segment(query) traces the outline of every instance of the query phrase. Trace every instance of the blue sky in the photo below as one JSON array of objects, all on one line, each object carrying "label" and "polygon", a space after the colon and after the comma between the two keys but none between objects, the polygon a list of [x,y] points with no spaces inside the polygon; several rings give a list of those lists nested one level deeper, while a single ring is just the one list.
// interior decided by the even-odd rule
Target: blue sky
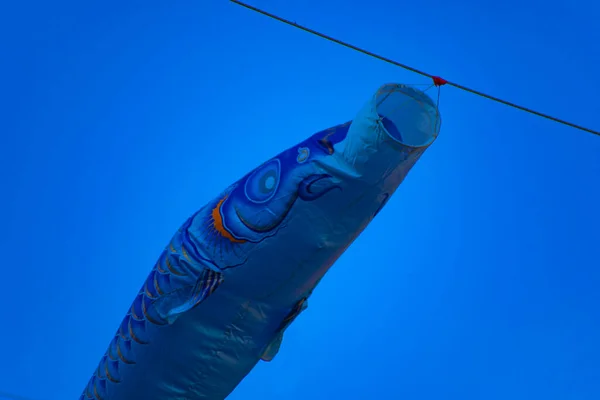
[{"label": "blue sky", "polygon": [[[3,155],[0,159],[3,273],[0,389],[42,400],[77,398],[140,285],[166,243],[185,218],[254,166],[312,133],[352,118],[369,96],[384,82],[429,83],[426,79],[272,21],[226,1],[37,2],[24,0],[0,5],[0,33]],[[311,298],[310,308],[289,328],[281,351],[273,363],[260,363],[229,399],[487,399],[600,399],[599,301],[600,137],[573,130],[445,86],[441,94],[442,132],[379,216],[330,271]],[[540,1],[440,1],[254,0],[252,4],[447,79],[599,129],[600,5],[594,0],[549,3]],[[364,285],[365,270],[373,280]]]}]

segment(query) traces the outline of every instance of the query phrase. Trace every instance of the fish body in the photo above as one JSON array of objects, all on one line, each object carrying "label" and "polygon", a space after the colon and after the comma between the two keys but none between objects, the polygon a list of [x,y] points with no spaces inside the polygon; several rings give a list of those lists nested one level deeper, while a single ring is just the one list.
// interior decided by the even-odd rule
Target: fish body
[{"label": "fish body", "polygon": [[438,135],[441,121],[436,105],[425,93],[405,85],[389,84],[381,87],[352,120],[317,133],[265,162],[229,187],[185,221],[164,250],[138,293],[80,398],[103,400],[224,400],[260,360],[271,361],[278,353],[286,329],[307,306],[310,295],[326,272],[384,206],[416,162]]}]

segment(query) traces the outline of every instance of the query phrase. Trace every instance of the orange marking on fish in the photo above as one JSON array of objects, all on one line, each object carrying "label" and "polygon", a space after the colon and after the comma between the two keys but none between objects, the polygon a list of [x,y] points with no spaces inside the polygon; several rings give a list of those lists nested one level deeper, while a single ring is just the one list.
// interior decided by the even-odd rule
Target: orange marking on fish
[{"label": "orange marking on fish", "polygon": [[107,352],[107,358],[112,361],[118,361],[117,356],[114,355],[111,350],[112,350],[112,346],[110,346]]},{"label": "orange marking on fish", "polygon": [[323,138],[325,140],[326,140],[331,136],[336,133],[335,130],[335,128],[330,128],[327,133]]},{"label": "orange marking on fish", "polygon": [[165,325],[165,323],[161,323],[161,322],[153,318],[148,314],[148,310],[145,304],[145,302],[142,302],[142,313],[143,313],[146,320],[155,325]]},{"label": "orange marking on fish", "polygon": [[97,382],[95,382],[94,385],[93,389],[94,391],[94,395],[96,399],[100,400],[104,400],[100,395],[97,389]]},{"label": "orange marking on fish", "polygon": [[222,206],[224,202],[227,198],[227,196],[220,200],[212,211],[211,214],[213,221],[213,225],[216,231],[223,237],[227,238],[230,242],[237,243],[245,243],[247,240],[239,239],[235,238],[231,233],[226,230],[220,211]]},{"label": "orange marking on fish", "polygon": [[116,346],[118,355],[122,362],[123,362],[130,365],[133,364],[135,364],[135,362],[127,359],[122,352],[119,346],[119,342],[117,340]]},{"label": "orange marking on fish", "polygon": [[182,253],[186,259],[190,262],[191,262],[191,260],[189,256],[188,255],[187,251],[186,251],[184,246],[183,245],[181,246],[182,252]]},{"label": "orange marking on fish", "polygon": [[[158,263],[157,261],[156,267],[157,271],[158,271],[163,274],[168,274],[169,272],[169,271],[164,269],[163,265],[161,264],[160,259]],[[166,259],[166,254],[165,257]]]},{"label": "orange marking on fish", "polygon": [[149,291],[148,286],[148,281],[146,281],[144,285],[144,288],[145,294],[148,298],[152,299],[156,299],[158,297],[156,297]]},{"label": "orange marking on fish", "polygon": [[167,265],[168,270],[174,275],[180,276],[184,276],[185,274],[177,270],[171,263],[168,257],[166,255],[165,257],[165,262]]},{"label": "orange marking on fish", "polygon": [[135,310],[135,304],[132,304],[131,309],[130,307],[130,312],[133,317],[137,320],[142,320],[143,318],[143,316],[138,316]]},{"label": "orange marking on fish", "polygon": [[159,283],[157,279],[157,275],[155,273],[154,277],[153,282],[154,287],[156,290],[159,296],[161,296],[165,293],[164,292],[160,286],[159,287]]},{"label": "orange marking on fish", "polygon": [[124,333],[123,329],[121,325],[118,330],[118,332],[121,338],[125,340],[129,340],[130,338],[126,336],[125,331]]},{"label": "orange marking on fish", "polygon": [[111,376],[108,365],[108,363],[105,363],[104,369],[107,379],[111,381],[111,382],[118,383],[121,381],[115,378],[116,377]]},{"label": "orange marking on fish", "polygon": [[93,395],[91,391],[90,393],[90,386],[89,384],[86,388],[86,396],[91,399]]},{"label": "orange marking on fish", "polygon": [[330,141],[329,142],[329,137],[335,134],[335,129],[337,128],[330,128],[324,137],[319,140],[319,141],[322,145],[328,149],[329,154],[333,154],[334,153],[334,149]]},{"label": "orange marking on fish", "polygon": [[129,334],[135,342],[139,343],[140,344],[148,344],[148,342],[142,340],[138,337],[136,336],[132,326],[131,319],[128,325],[128,328]]}]

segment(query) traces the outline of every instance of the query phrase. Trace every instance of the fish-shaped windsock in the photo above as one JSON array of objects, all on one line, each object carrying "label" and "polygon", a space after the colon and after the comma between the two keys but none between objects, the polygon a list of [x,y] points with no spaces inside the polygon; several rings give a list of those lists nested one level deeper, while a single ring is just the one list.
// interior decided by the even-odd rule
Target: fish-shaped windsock
[{"label": "fish-shaped windsock", "polygon": [[323,275],[383,207],[419,158],[438,136],[441,120],[436,105],[423,91],[399,84],[389,84],[381,87],[359,112],[354,120],[317,133],[267,161],[233,184],[189,218],[175,234],[164,250],[138,293],[80,398],[100,400],[224,400],[260,360],[271,361],[278,352],[286,329],[307,306],[307,299]]}]

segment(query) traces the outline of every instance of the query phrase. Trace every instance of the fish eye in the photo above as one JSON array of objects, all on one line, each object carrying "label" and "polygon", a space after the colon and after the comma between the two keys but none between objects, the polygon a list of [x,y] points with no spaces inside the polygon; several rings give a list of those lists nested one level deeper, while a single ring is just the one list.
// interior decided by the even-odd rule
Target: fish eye
[{"label": "fish eye", "polygon": [[279,185],[280,177],[280,163],[278,159],[273,159],[257,169],[247,178],[244,189],[246,197],[251,201],[255,203],[263,203],[269,201],[275,194]]}]

